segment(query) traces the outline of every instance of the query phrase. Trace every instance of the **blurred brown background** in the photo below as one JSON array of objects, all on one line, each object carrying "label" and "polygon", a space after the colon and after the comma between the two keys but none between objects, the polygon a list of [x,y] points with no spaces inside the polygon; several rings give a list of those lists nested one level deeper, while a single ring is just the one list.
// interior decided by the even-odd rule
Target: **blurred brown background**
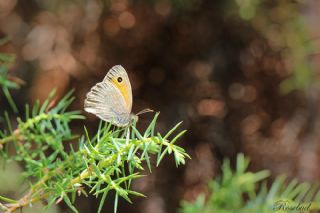
[{"label": "blurred brown background", "polygon": [[[274,177],[281,174],[309,181],[319,180],[319,133],[319,91],[318,28],[320,4],[317,0],[179,0],[154,0],[150,1],[118,0],[75,0],[71,1],[53,0],[0,0],[0,37],[10,39],[0,46],[0,51],[16,54],[17,60],[11,72],[27,82],[22,90],[12,92],[21,110],[25,102],[32,102],[37,99],[44,100],[53,88],[57,88],[60,96],[75,87],[76,100],[71,108],[83,110],[83,102],[86,94],[94,84],[102,80],[109,68],[117,64],[123,65],[127,71],[132,84],[134,100],[133,113],[147,107],[161,112],[158,130],[164,132],[181,120],[188,132],[180,143],[192,157],[184,167],[175,168],[173,158],[168,158],[150,174],[135,183],[133,187],[148,197],[134,199],[134,205],[120,200],[119,212],[176,212],[181,199],[194,200],[199,193],[206,192],[206,182],[219,175],[222,158],[228,157],[234,160],[237,152],[243,152],[252,159],[252,170],[269,169]],[[78,199],[76,206],[83,212],[96,211],[99,202],[93,197],[87,198],[83,197]],[[86,114],[87,118],[83,123],[73,125],[80,134],[85,124],[94,131],[99,121],[96,117]],[[145,114],[140,117],[139,126],[142,130],[153,116]],[[109,196],[104,212],[112,211],[113,196]],[[62,205],[52,212],[69,212],[68,208]],[[2,109],[9,107],[2,104]]]}]

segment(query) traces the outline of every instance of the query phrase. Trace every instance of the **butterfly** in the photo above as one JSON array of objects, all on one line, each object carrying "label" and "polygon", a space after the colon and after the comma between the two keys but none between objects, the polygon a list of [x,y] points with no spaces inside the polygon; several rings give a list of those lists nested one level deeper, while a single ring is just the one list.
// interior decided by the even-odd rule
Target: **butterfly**
[{"label": "butterfly", "polygon": [[138,120],[137,115],[147,112],[151,112],[153,110],[147,109],[143,110],[135,115],[136,114],[131,113],[132,107],[132,91],[130,81],[126,71],[121,65],[116,65],[111,68],[106,75],[103,80],[104,81],[98,83],[94,86],[91,89],[87,94],[85,99],[84,106],[84,110],[95,115],[101,119],[119,127],[124,127],[129,125]]}]

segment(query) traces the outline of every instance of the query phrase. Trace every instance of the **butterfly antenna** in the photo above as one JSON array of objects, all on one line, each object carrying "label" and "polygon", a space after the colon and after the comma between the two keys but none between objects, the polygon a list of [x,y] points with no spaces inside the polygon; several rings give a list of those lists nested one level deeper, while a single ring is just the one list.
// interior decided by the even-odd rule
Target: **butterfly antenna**
[{"label": "butterfly antenna", "polygon": [[154,110],[147,108],[142,110],[135,115],[139,116],[138,115],[150,112],[154,112]]}]

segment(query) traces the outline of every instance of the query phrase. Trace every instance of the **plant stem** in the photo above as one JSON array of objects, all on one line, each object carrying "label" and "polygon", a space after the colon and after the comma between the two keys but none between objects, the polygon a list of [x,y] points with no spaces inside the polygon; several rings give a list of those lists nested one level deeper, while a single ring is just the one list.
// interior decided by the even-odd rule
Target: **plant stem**
[{"label": "plant stem", "polygon": [[21,130],[25,130],[31,127],[42,120],[48,120],[57,119],[61,119],[62,116],[61,115],[56,113],[54,114],[49,114],[43,113],[41,114],[40,114],[31,119],[26,120],[28,121],[22,122],[20,123],[18,128],[10,135],[1,139],[0,140],[0,149],[2,149],[4,144],[12,141],[19,140],[23,140],[19,138],[21,136],[20,133]]},{"label": "plant stem", "polygon": [[0,140],[0,149],[2,149],[4,144],[9,142],[14,141],[19,139],[20,133],[19,129],[16,129],[12,134],[8,136],[1,139]]}]

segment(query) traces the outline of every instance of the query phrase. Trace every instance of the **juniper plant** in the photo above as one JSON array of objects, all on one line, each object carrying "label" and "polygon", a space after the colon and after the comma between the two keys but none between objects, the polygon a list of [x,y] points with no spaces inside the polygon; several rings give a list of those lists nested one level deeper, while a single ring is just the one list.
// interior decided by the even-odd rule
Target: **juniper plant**
[{"label": "juniper plant", "polygon": [[[15,56],[14,55],[6,54],[1,54],[0,52],[0,85],[4,94],[6,97],[8,101],[14,112],[17,112],[18,110],[10,94],[9,89],[16,89],[20,88],[20,84],[24,83],[23,82],[23,81],[19,79],[12,76],[8,75],[8,67],[14,62],[15,58]],[[2,42],[2,40],[0,40],[0,45]]]},{"label": "juniper plant", "polygon": [[181,204],[180,213],[199,213],[197,212],[209,213],[213,212],[218,213],[232,213],[236,212],[243,213],[254,213],[259,212],[263,213],[286,212],[318,212],[320,205],[320,191],[319,184],[315,183],[300,183],[295,179],[290,181],[286,180],[285,176],[279,176],[271,183],[269,188],[267,189],[266,178],[270,176],[270,171],[266,170],[259,171],[254,173],[247,170],[249,165],[249,159],[242,154],[238,154],[235,171],[233,171],[230,165],[230,161],[226,159],[223,164],[221,177],[215,179],[209,182],[208,186],[209,190],[209,193],[207,197],[203,194],[199,195],[195,202],[182,201]]},{"label": "juniper plant", "polygon": [[[123,128],[117,128],[108,123],[101,121],[96,133],[91,137],[85,127],[83,136],[76,136],[70,128],[70,123],[74,120],[85,119],[79,111],[67,111],[68,107],[74,99],[71,91],[56,103],[53,91],[42,105],[37,101],[33,107],[25,106],[24,118],[17,117],[17,126],[13,126],[7,113],[5,113],[6,128],[0,130],[0,154],[6,161],[19,161],[24,167],[23,177],[29,182],[30,187],[23,197],[17,200],[0,196],[0,209],[6,212],[12,212],[39,201],[46,201],[45,208],[63,201],[75,212],[79,212],[73,204],[77,194],[91,194],[100,199],[99,212],[101,212],[105,199],[110,191],[115,191],[114,204],[114,211],[116,213],[119,197],[131,202],[130,196],[145,196],[138,192],[131,190],[131,184],[134,179],[143,177],[144,164],[151,171],[151,155],[155,155],[157,167],[166,154],[173,155],[176,165],[184,164],[189,155],[180,147],[174,144],[186,131],[176,132],[181,123],[177,124],[164,136],[156,132],[155,128],[159,114],[155,114],[153,119],[143,134],[138,131],[135,123],[131,126]],[[1,72],[2,87],[10,85],[8,78]],[[69,142],[75,139],[79,142],[75,144]],[[14,148],[14,152],[9,152],[9,147]]]}]

